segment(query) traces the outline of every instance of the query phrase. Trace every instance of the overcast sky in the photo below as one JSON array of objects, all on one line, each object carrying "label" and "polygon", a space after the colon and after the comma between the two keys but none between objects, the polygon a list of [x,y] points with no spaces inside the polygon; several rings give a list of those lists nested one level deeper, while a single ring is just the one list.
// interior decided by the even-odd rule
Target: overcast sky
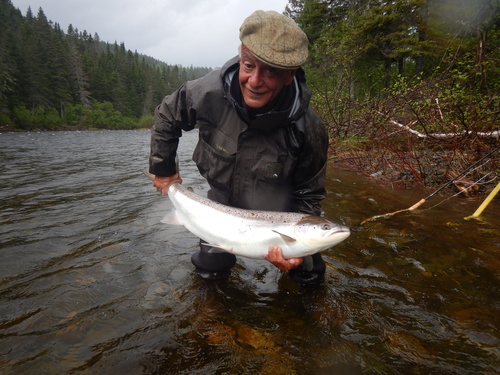
[{"label": "overcast sky", "polygon": [[289,0],[11,0],[12,4],[25,15],[29,6],[36,17],[40,6],[49,20],[59,23],[65,33],[70,23],[81,32],[85,30],[91,34],[97,33],[102,41],[124,43],[126,49],[145,54],[172,65],[215,67],[221,66],[230,58],[237,54],[239,28],[244,19],[255,10],[274,10],[282,13]]}]

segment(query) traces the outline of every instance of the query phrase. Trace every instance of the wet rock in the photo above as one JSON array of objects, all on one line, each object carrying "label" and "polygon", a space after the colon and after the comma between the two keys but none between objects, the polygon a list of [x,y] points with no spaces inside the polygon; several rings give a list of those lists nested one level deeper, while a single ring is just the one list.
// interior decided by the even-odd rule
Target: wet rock
[{"label": "wet rock", "polygon": [[269,348],[275,346],[274,342],[270,339],[270,335],[252,328],[244,325],[238,329],[238,336],[237,340],[241,343],[252,347],[256,349],[261,348]]}]

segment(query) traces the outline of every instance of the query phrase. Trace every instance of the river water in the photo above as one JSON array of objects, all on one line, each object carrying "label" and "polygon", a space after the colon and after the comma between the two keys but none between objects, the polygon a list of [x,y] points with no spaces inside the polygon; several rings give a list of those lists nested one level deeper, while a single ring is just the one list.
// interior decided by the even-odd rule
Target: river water
[{"label": "river water", "polygon": [[[189,257],[198,249],[198,239],[180,227],[159,223],[171,206],[167,197],[160,196],[140,172],[147,167],[149,131],[93,131],[83,132],[0,133],[0,374],[475,374],[497,374],[500,366],[499,300],[500,206],[498,199],[489,205],[479,220],[463,220],[473,213],[482,200],[450,199],[435,207],[444,197],[436,197],[415,212],[359,224],[368,217],[409,207],[429,193],[396,189],[348,172],[332,169],[328,173],[328,197],[324,202],[325,216],[352,228],[352,235],[346,241],[324,253],[327,264],[325,283],[318,287],[300,287],[267,262],[240,258],[228,281],[206,282],[195,276]],[[193,131],[183,136],[179,156],[184,183],[203,196],[207,188],[190,159],[197,135]]]}]

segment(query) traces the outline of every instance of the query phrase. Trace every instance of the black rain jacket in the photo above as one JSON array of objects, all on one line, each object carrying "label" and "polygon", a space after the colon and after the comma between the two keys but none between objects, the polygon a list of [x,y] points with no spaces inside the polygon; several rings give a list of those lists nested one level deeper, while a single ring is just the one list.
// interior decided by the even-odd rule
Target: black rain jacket
[{"label": "black rain jacket", "polygon": [[192,156],[202,176],[208,181],[210,188],[208,198],[224,204],[245,209],[299,212],[320,215],[321,211],[320,201],[326,196],[324,187],[327,159],[328,137],[325,126],[313,109],[309,106],[310,94],[302,69],[298,69],[294,81],[287,88],[288,98],[284,107],[261,114],[253,114],[243,105],[238,84],[239,58],[235,57],[226,63],[223,68],[212,71],[202,78],[187,82],[171,95],[167,95],[155,111],[155,123],[152,128],[150,166],[150,173],[161,176],[169,176],[176,173],[175,160],[179,137],[186,131],[199,127],[199,140]]}]

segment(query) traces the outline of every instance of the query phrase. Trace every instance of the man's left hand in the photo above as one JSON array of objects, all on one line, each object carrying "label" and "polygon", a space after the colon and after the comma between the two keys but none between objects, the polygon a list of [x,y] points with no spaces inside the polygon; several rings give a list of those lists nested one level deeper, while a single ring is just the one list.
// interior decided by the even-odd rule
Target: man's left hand
[{"label": "man's left hand", "polygon": [[284,271],[288,271],[301,265],[304,259],[300,258],[296,258],[284,259],[282,254],[282,250],[278,245],[273,245],[269,247],[268,254],[263,257],[279,269]]}]

